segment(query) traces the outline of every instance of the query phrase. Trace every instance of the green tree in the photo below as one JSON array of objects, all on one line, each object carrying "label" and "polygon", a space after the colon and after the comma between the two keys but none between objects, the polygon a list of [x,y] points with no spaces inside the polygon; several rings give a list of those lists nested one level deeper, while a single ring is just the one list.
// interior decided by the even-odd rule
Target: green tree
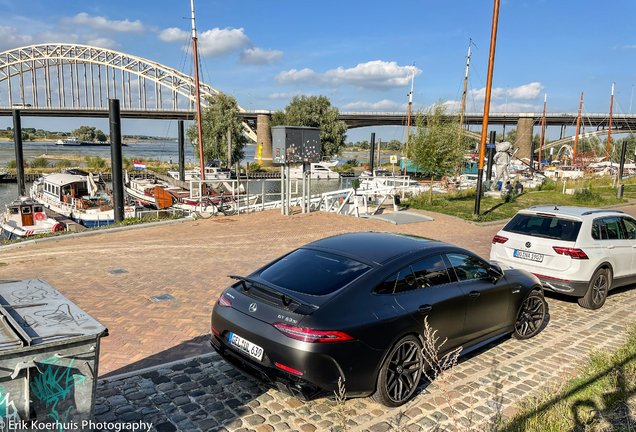
[{"label": "green tree", "polygon": [[[425,112],[419,111],[415,121],[415,130],[409,141],[408,158],[418,170],[433,179],[434,176],[445,176],[453,174],[462,163],[466,150],[466,141],[458,142],[459,117],[447,115],[446,107],[441,100]],[[429,201],[432,201],[432,189]]]},{"label": "green tree", "polygon": [[392,140],[388,142],[386,146],[387,150],[396,151],[401,151],[403,148],[403,143],[396,139],[392,139]]},{"label": "green tree", "polygon": [[[218,160],[228,160],[227,153],[227,135],[229,130],[232,136],[232,161],[237,162],[244,158],[244,147],[249,140],[243,135],[243,124],[236,100],[233,96],[219,93],[213,96],[206,96],[205,100],[209,104],[202,111],[203,161]],[[187,130],[187,134],[195,150],[194,155],[199,158],[197,125],[196,120]]]},{"label": "green tree", "polygon": [[79,128],[72,131],[70,135],[75,136],[81,141],[95,141],[96,139],[100,141],[106,141],[106,135],[102,131],[90,126],[80,126]]},{"label": "green tree", "polygon": [[284,111],[278,111],[273,114],[270,124],[272,126],[284,125],[289,126],[298,126],[315,127],[320,128],[321,151],[321,155],[325,157],[330,157],[341,153],[345,143],[347,127],[345,122],[338,119],[339,115],[339,111],[337,107],[333,107],[328,97],[322,96],[295,96],[290,103],[286,106]]}]

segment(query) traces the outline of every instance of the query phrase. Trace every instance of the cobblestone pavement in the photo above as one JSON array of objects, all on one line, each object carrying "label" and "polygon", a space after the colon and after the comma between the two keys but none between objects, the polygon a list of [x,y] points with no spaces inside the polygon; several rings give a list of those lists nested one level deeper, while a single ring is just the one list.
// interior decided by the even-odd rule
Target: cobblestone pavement
[{"label": "cobblestone pavement", "polygon": [[[156,431],[194,430],[209,430],[245,432],[340,430],[344,421],[348,430],[382,432],[391,430],[402,431],[454,430],[449,408],[439,385],[423,382],[414,398],[403,407],[392,409],[380,405],[367,398],[347,400],[341,408],[334,400],[322,399],[306,403],[266,387],[237,371],[217,354],[114,381],[104,380],[99,383],[96,405],[96,421],[152,422]],[[636,290],[622,290],[611,295],[600,311],[585,311],[577,303],[565,298],[549,297],[549,318],[546,326],[538,336],[530,340],[520,341],[507,337],[465,357],[457,366],[449,387],[458,424],[465,427],[474,426],[478,428],[504,420],[515,412],[515,401],[530,395],[554,379],[572,375],[576,363],[592,348],[616,349],[623,341],[625,324],[633,319],[636,308]]]},{"label": "cobblestone pavement", "polygon": [[[306,404],[264,387],[234,370],[214,354],[118,380],[116,375],[210,352],[208,340],[210,311],[221,290],[230,282],[226,274],[245,274],[285,252],[313,240],[340,233],[364,230],[403,232],[443,240],[488,256],[491,238],[502,226],[481,227],[450,217],[434,215],[435,221],[396,226],[384,222],[320,213],[282,218],[277,210],[242,216],[212,219],[49,243],[0,252],[0,279],[44,279],[111,330],[111,336],[103,340],[96,408],[97,421],[152,421],[156,431],[219,429],[264,432],[287,429],[310,432],[338,427],[341,412],[349,430],[425,430],[450,426],[449,410],[437,384],[422,384],[417,397],[400,409],[387,409],[367,399],[351,399],[339,410],[336,403],[323,399]],[[633,318],[636,305],[636,290],[613,291],[602,310],[589,311],[579,308],[574,300],[563,297],[549,296],[550,316],[546,328],[529,342],[505,338],[461,359],[450,387],[461,424],[491,421],[492,417],[512,415],[515,402],[561,374],[572,374],[571,365],[592,347],[614,348],[621,344],[623,325]],[[148,297],[160,294],[172,294],[176,299],[155,304]],[[126,269],[129,273],[110,275],[108,270]],[[621,209],[636,215],[636,206]]]}]

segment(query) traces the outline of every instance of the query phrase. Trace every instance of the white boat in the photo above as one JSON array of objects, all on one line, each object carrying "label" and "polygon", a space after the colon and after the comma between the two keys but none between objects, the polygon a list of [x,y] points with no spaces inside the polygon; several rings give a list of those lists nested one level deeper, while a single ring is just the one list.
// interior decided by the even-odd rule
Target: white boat
[{"label": "white boat", "polygon": [[9,240],[14,240],[40,234],[60,232],[65,230],[65,226],[54,219],[47,216],[43,205],[35,201],[29,197],[23,197],[6,205],[6,209],[0,216],[0,229],[2,236]]},{"label": "white boat", "polygon": [[[332,171],[330,167],[322,163],[311,163],[310,166],[311,179],[320,180],[329,179],[340,179],[340,173]],[[303,179],[303,170],[302,166],[300,167],[290,169],[290,177],[294,179]]]},{"label": "white boat", "polygon": [[[205,180],[220,179],[230,179],[233,173],[231,169],[227,168],[209,167],[205,167]],[[185,181],[195,180],[199,180],[201,178],[200,173],[200,168],[197,167],[191,170],[185,170],[184,173]],[[182,180],[180,178],[179,171],[167,171],[168,175],[178,180]]]},{"label": "white boat", "polygon": [[[113,200],[110,192],[104,189],[104,184],[96,183],[91,175],[86,176],[66,173],[53,173],[36,180],[30,190],[31,198],[58,213],[87,227],[95,227],[113,224],[114,220]],[[135,217],[137,206],[124,206],[124,218]]]},{"label": "white boat", "polygon": [[0,180],[1,180],[9,174],[9,172],[5,170],[0,170]]},{"label": "white boat", "polygon": [[79,141],[77,137],[70,137],[68,138],[63,140],[59,139],[56,141],[56,145],[71,146],[80,146],[82,145],[80,141]]}]

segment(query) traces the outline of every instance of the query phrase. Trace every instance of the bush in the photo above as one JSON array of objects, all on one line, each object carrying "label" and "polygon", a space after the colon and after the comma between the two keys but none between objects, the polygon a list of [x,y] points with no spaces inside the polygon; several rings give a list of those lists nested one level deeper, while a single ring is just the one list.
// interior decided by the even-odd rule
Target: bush
[{"label": "bush", "polygon": [[104,159],[98,156],[93,157],[87,156],[86,155],[85,160],[86,162],[88,167],[95,169],[103,169],[107,167],[107,161]]},{"label": "bush", "polygon": [[553,181],[550,180],[546,180],[545,182],[540,185],[535,189],[538,191],[544,191],[557,190],[557,183]]},{"label": "bush", "polygon": [[72,162],[69,160],[60,160],[54,165],[58,168],[69,168],[72,166]]},{"label": "bush", "polygon": [[8,162],[7,161],[6,168],[12,169],[16,169],[17,165],[15,160],[12,160]]},{"label": "bush", "polygon": [[576,200],[585,202],[596,201],[603,201],[602,197],[598,194],[593,192],[591,188],[576,189],[574,196]]},{"label": "bush", "polygon": [[49,164],[47,159],[46,158],[38,157],[33,160],[29,165],[32,168],[48,168]]}]

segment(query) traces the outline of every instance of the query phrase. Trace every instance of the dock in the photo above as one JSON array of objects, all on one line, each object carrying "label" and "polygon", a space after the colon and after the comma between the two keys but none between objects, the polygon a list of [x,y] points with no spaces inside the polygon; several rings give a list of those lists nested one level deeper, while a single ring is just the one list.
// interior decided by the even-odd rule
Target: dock
[{"label": "dock", "polygon": [[65,226],[66,230],[71,232],[76,231],[82,231],[88,229],[80,224],[56,212],[45,207],[45,212],[48,217],[54,219],[59,223],[63,224]]}]

